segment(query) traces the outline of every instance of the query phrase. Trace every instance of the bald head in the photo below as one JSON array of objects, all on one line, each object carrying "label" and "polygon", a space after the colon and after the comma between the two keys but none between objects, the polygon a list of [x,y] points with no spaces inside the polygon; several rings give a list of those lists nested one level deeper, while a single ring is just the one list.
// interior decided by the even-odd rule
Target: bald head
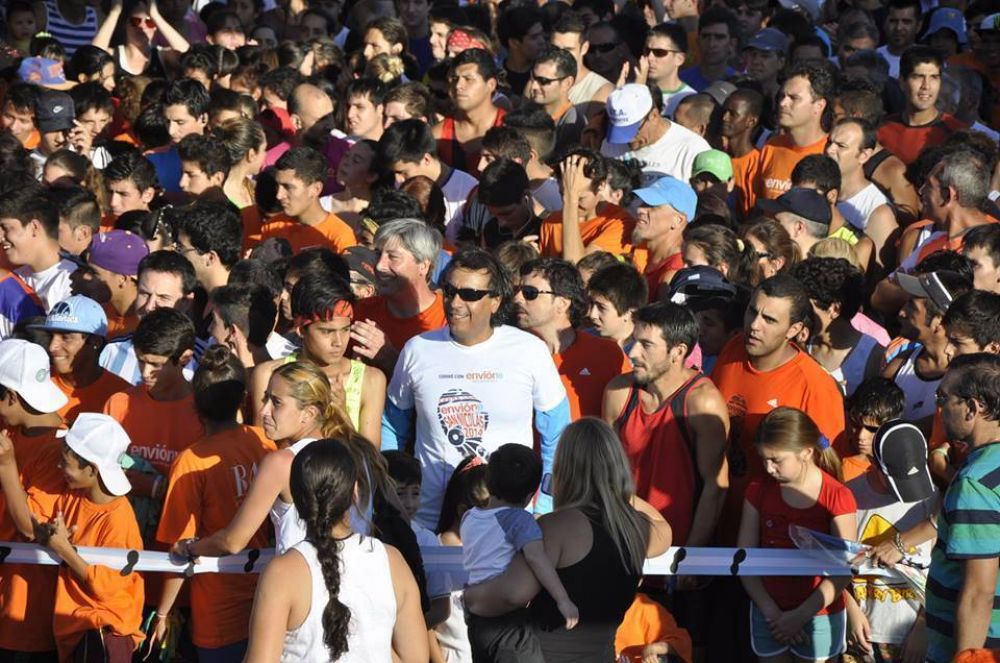
[{"label": "bald head", "polygon": [[320,119],[333,112],[334,108],[333,102],[329,95],[317,86],[308,83],[304,83],[295,87],[289,99],[289,113],[299,132],[304,133],[313,127]]}]

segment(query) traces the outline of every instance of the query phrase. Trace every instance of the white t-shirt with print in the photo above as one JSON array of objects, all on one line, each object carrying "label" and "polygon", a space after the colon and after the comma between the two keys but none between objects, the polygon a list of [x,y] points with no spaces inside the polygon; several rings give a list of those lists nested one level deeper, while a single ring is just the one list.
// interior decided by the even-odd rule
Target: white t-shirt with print
[{"label": "white t-shirt with print", "polygon": [[689,183],[695,157],[700,153],[711,148],[705,139],[675,122],[671,122],[670,126],[666,133],[656,142],[634,151],[630,150],[627,144],[611,144],[604,140],[600,153],[607,157],[618,159],[635,159],[642,163],[643,179],[643,186],[648,186],[664,175],[669,175],[685,183]]},{"label": "white t-shirt with print", "polygon": [[408,341],[400,356],[388,389],[388,398],[401,410],[416,409],[415,454],[422,467],[421,503],[415,520],[426,527],[434,527],[438,521],[443,494],[452,471],[464,458],[474,454],[488,460],[489,454],[503,444],[512,443],[533,447],[533,413],[549,411],[566,399],[566,392],[546,345],[534,335],[510,326],[499,326],[488,340],[473,346],[461,345],[452,339],[448,327],[424,333]]},{"label": "white t-shirt with print", "polygon": [[47,313],[55,304],[71,296],[72,292],[70,274],[76,270],[76,264],[66,259],[62,259],[53,266],[39,272],[34,272],[29,266],[22,266],[14,271],[34,290],[43,304]]}]

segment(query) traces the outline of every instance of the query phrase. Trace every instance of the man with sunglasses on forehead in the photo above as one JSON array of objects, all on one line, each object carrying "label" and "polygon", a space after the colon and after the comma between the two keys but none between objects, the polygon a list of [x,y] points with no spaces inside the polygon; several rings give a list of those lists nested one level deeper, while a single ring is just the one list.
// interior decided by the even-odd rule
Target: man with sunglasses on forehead
[{"label": "man with sunglasses on forehead", "polygon": [[575,82],[577,73],[576,63],[571,54],[559,48],[548,46],[539,56],[534,63],[525,92],[530,100],[543,106],[548,114],[553,118],[556,126],[556,140],[553,155],[559,155],[579,144],[581,134],[586,124],[586,116],[574,106],[569,97],[569,92]]},{"label": "man with sunglasses on forehead", "polygon": [[551,486],[552,466],[559,436],[570,420],[570,407],[565,389],[545,343],[534,335],[505,324],[512,308],[513,286],[506,270],[493,255],[477,248],[455,253],[442,280],[447,326],[412,338],[403,349],[390,382],[382,431],[382,450],[401,449],[413,444],[414,454],[423,467],[419,509],[414,520],[430,528],[437,523],[446,486],[455,467],[470,454],[488,460],[490,453],[507,442],[533,447],[535,431],[539,435],[543,476],[534,511],[541,514],[552,509]]}]

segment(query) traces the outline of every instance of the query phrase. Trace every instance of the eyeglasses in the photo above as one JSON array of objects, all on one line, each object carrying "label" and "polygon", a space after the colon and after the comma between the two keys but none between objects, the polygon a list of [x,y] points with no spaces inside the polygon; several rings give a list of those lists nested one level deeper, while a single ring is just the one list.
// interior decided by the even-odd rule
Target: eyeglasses
[{"label": "eyeglasses", "polygon": [[156,28],[156,22],[151,18],[144,18],[140,16],[133,16],[129,18],[129,19],[133,26],[137,28],[145,26],[146,28],[151,29]]},{"label": "eyeglasses", "polygon": [[457,288],[450,284],[443,284],[442,289],[445,299],[449,300],[453,298],[457,295],[462,301],[469,302],[474,302],[482,299],[487,296],[496,296],[492,290],[485,290],[469,288]]},{"label": "eyeglasses", "polygon": [[526,301],[533,301],[537,299],[540,294],[549,294],[555,296],[558,294],[553,291],[549,291],[541,290],[535,286],[525,285],[519,285],[515,287],[515,292],[520,292]]},{"label": "eyeglasses", "polygon": [[555,78],[549,78],[538,76],[530,75],[530,80],[535,82],[544,87],[556,82],[559,82],[568,77],[564,76]]},{"label": "eyeglasses", "polygon": [[614,42],[607,43],[600,44],[590,43],[590,51],[601,53],[608,53],[615,49],[619,44]]},{"label": "eyeglasses", "polygon": [[767,260],[774,259],[775,255],[769,252],[756,251],[754,254],[757,260]]},{"label": "eyeglasses", "polygon": [[648,47],[644,49],[644,54],[648,56],[651,55],[658,58],[662,58],[672,53],[677,53],[679,54],[684,52],[678,50],[658,48],[652,48]]}]

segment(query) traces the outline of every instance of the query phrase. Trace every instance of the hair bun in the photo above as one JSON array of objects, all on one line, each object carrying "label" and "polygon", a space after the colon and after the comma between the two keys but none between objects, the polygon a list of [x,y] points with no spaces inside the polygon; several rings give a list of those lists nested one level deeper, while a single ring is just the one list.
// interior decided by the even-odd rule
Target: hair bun
[{"label": "hair bun", "polygon": [[227,346],[223,345],[213,345],[206,349],[199,360],[199,368],[206,370],[214,371],[226,367],[230,359],[231,352]]}]

